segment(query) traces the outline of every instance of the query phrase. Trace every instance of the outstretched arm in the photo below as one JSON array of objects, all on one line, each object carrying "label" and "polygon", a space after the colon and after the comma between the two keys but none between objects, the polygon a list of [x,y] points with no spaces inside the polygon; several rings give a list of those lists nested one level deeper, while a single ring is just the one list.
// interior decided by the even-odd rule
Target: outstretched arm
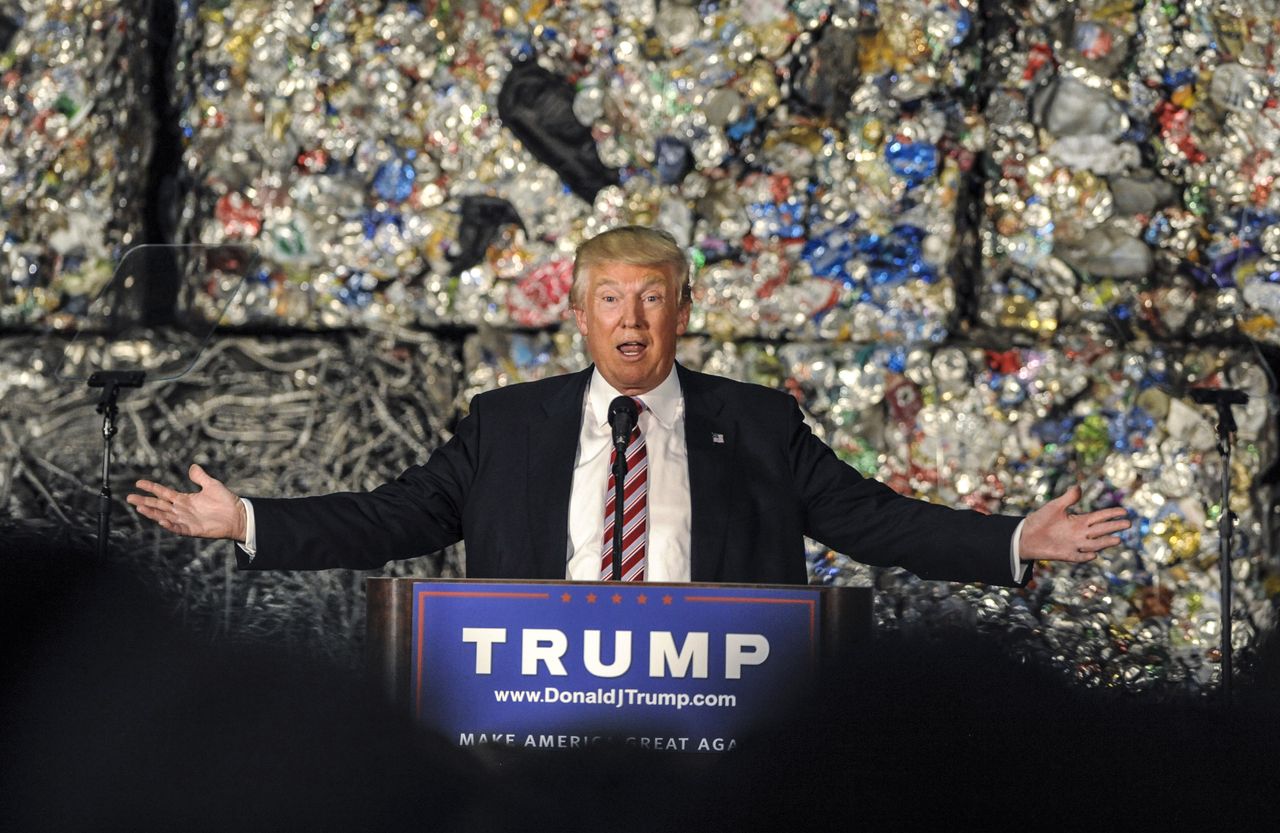
[{"label": "outstretched arm", "polygon": [[1019,545],[1019,557],[1024,561],[1042,560],[1072,562],[1086,562],[1094,559],[1099,551],[1122,543],[1117,534],[1130,527],[1125,508],[1117,506],[1082,514],[1071,514],[1068,510],[1081,500],[1081,488],[1075,484],[1062,495],[1048,502],[1028,515],[1022,529]]},{"label": "outstretched arm", "polygon": [[126,501],[135,507],[140,514],[170,531],[184,536],[220,539],[231,539],[244,543],[246,533],[246,515],[239,498],[221,482],[208,474],[198,464],[192,464],[189,470],[189,478],[198,488],[196,492],[184,493],[151,481],[141,480],[136,483],[136,488],[148,494],[133,493],[127,496]]}]

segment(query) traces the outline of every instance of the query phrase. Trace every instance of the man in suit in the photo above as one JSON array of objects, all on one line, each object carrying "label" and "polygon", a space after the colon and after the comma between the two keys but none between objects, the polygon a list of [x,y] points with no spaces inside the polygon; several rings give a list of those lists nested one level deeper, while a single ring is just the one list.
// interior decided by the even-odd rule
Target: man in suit
[{"label": "man in suit", "polygon": [[417,556],[465,539],[468,577],[597,579],[607,575],[612,540],[608,499],[612,445],[606,412],[616,396],[634,397],[640,409],[637,439],[643,436],[639,512],[628,516],[626,554],[640,553],[632,577],[658,581],[805,582],[803,535],[871,564],[903,566],[921,577],[1006,584],[1025,583],[1032,559],[1084,562],[1119,541],[1115,534],[1129,526],[1121,506],[1080,515],[1068,512],[1081,496],[1077,486],[1023,518],[955,510],[904,497],[851,469],[809,431],[794,400],[783,393],[688,370],[675,364],[676,341],[688,324],[690,297],[687,258],[670,234],[642,227],[623,227],[597,235],[578,249],[571,295],[575,318],[594,365],[577,373],[476,395],[453,438],[424,462],[371,492],[288,499],[241,499],[194,464],[189,475],[200,491],[186,494],[146,480],[127,499],[142,515],[179,534],[237,540],[240,567],[255,569],[373,568],[391,559]]}]

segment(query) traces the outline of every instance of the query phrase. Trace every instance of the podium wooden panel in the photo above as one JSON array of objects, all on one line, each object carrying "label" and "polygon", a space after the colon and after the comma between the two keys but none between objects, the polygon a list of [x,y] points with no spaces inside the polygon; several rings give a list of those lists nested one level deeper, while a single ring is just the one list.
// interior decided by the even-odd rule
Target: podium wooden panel
[{"label": "podium wooden panel", "polygon": [[[410,703],[412,678],[411,657],[413,614],[412,590],[416,583],[425,582],[446,587],[452,582],[486,583],[478,580],[465,580],[373,577],[366,580],[366,635],[365,656],[367,669],[391,700],[406,706]],[[868,587],[813,586],[806,588],[820,598],[821,672],[823,677],[839,679],[849,672],[849,656],[854,647],[870,636],[872,629],[872,590]],[[557,581],[522,583],[554,585],[558,587],[600,587],[600,583],[581,583]],[[686,589],[699,586],[695,584],[665,585],[653,583],[653,587],[676,586]],[[735,585],[751,587],[766,587],[770,585]],[[510,582],[495,580],[495,584]]]}]

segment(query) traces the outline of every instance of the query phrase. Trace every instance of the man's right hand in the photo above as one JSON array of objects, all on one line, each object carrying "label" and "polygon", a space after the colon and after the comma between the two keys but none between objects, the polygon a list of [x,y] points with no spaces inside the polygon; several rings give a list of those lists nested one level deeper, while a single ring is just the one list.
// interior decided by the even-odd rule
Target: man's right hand
[{"label": "man's right hand", "polygon": [[244,508],[239,499],[219,481],[206,473],[199,465],[193,464],[189,470],[189,478],[200,490],[190,493],[178,492],[163,485],[145,480],[137,481],[136,488],[145,494],[132,493],[125,500],[135,507],[139,513],[167,530],[184,536],[221,539],[231,539],[244,543],[246,534],[246,517]]}]

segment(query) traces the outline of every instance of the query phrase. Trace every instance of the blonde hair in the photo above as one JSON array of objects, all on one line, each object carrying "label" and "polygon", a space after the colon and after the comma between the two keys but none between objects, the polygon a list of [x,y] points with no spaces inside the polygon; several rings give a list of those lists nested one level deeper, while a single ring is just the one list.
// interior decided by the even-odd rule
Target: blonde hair
[{"label": "blonde hair", "polygon": [[671,277],[673,286],[678,287],[681,307],[691,302],[691,289],[688,260],[684,251],[671,234],[664,230],[634,225],[613,228],[599,234],[581,244],[576,251],[570,295],[573,307],[580,307],[585,293],[589,270],[602,264],[615,263],[659,267]]}]

